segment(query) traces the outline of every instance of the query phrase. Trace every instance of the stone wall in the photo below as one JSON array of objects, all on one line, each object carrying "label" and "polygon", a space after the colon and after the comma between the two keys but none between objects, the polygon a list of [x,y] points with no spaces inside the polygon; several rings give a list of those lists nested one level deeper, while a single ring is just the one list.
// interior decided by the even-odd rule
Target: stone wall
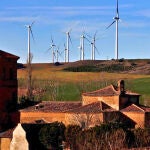
[{"label": "stone wall", "polygon": [[39,120],[42,120],[48,123],[57,121],[59,122],[63,122],[65,125],[65,113],[61,113],[45,112],[20,112],[20,123],[33,123]]},{"label": "stone wall", "polygon": [[135,122],[136,122],[136,123],[135,127],[138,128],[139,127],[140,128],[144,128],[145,126],[145,113],[143,112],[122,112],[122,113],[130,118]]},{"label": "stone wall", "polygon": [[11,138],[0,138],[0,150],[10,150],[10,148]]},{"label": "stone wall", "polygon": [[85,105],[90,104],[94,102],[101,101],[105,103],[113,108],[117,110],[119,110],[119,96],[100,96],[102,97],[94,96],[96,97],[92,96],[93,97],[89,96],[84,96],[83,94],[82,99],[83,105]]}]

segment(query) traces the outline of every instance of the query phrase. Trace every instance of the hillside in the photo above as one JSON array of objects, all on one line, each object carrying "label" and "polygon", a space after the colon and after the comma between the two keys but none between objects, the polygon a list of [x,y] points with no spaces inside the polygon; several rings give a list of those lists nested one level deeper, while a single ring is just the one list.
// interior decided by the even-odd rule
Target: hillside
[{"label": "hillside", "polygon": [[[53,71],[61,71],[66,70],[64,71],[79,72],[107,72],[120,73],[137,74],[146,74],[146,75],[150,74],[150,59],[129,59],[127,60],[121,59],[117,61],[113,60],[89,60],[79,61],[67,63],[54,63],[56,64],[48,63],[40,63],[32,64],[32,66],[33,70],[37,70],[46,69],[50,68],[52,72]],[[21,66],[26,68],[26,65]],[[19,64],[19,68],[20,70],[20,66]]]},{"label": "hillside", "polygon": [[[121,60],[117,62],[113,60],[106,61],[102,60],[91,61],[90,59],[85,61],[79,61],[67,63],[62,63],[61,65],[57,65],[50,63],[40,63],[32,64],[32,81],[34,93],[40,93],[39,97],[43,100],[81,100],[81,93],[96,90],[100,88],[104,87],[110,84],[116,84],[117,81],[121,79],[125,80],[127,89],[140,93],[142,96],[142,101],[144,100],[145,103],[149,104],[150,94],[149,95],[150,73],[150,60]],[[24,95],[26,92],[27,82],[26,84],[27,78],[27,72],[26,65],[23,65],[22,69],[18,69],[18,76],[19,96]],[[67,71],[68,67],[74,70]],[[103,68],[106,70],[101,71],[97,69],[101,69]],[[80,69],[82,69],[81,72],[76,72]],[[112,70],[111,66],[115,67]],[[92,70],[93,68],[98,70]],[[45,91],[42,94],[41,91]]]}]

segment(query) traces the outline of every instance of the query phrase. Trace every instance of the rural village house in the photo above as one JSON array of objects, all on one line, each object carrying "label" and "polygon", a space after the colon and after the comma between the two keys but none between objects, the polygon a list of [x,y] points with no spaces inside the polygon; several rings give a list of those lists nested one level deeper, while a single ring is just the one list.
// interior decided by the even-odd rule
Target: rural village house
[{"label": "rural village house", "polygon": [[[62,122],[66,125],[71,124],[78,124],[85,128],[94,126],[103,122],[119,121],[126,123],[130,128],[139,127],[143,128],[146,127],[150,127],[150,107],[143,106],[139,104],[139,100],[140,94],[130,92],[125,90],[125,84],[123,80],[118,81],[118,86],[111,85],[99,90],[91,92],[83,93],[81,102],[53,102],[49,101],[45,102],[44,101],[36,105],[20,110],[16,114],[17,94],[17,90],[18,86],[17,81],[17,61],[19,57],[13,55],[5,52],[4,51],[0,51],[0,103],[0,126],[3,130],[5,125],[9,127],[10,124],[14,125],[17,123],[25,124],[29,124],[48,123],[56,121]],[[10,145],[14,129],[10,130],[5,131],[7,132],[0,133],[0,150],[5,149],[5,150],[9,149],[9,145]]]}]

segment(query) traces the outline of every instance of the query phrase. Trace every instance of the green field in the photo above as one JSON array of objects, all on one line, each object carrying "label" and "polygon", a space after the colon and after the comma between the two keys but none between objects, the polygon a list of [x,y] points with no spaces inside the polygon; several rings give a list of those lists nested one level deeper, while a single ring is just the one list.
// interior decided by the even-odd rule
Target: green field
[{"label": "green field", "polygon": [[[111,84],[117,84],[117,81],[121,79],[125,80],[126,86],[126,88],[134,92],[137,92],[142,95],[141,98],[141,103],[145,104],[150,105],[150,101],[149,103],[150,97],[150,75],[141,75],[129,74],[117,73],[95,72],[70,72],[64,71],[62,70],[63,66],[59,66],[57,67],[51,64],[52,65],[46,64],[35,64],[37,65],[33,65],[32,79],[33,83],[33,88],[38,91],[39,89],[44,91],[36,96],[36,99],[41,100],[45,100],[74,101],[81,100],[81,95],[82,93],[99,89]],[[26,75],[27,77],[26,69],[19,69],[18,72],[18,81],[19,88],[26,88]]]}]

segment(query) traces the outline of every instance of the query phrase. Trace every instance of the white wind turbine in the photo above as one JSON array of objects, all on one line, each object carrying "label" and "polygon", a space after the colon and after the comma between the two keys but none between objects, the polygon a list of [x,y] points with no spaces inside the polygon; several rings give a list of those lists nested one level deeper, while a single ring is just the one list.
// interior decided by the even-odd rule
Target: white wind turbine
[{"label": "white wind turbine", "polygon": [[113,19],[115,20],[105,29],[107,29],[115,23],[116,23],[116,36],[115,49],[115,59],[118,60],[118,23],[120,19],[119,16],[118,4],[118,0],[117,1],[117,6],[116,11],[116,15]]},{"label": "white wind turbine", "polygon": [[55,51],[55,49],[56,45],[55,45],[52,37],[51,36],[51,41],[50,48],[47,50],[51,50],[52,48],[52,63],[54,63]]},{"label": "white wind turbine", "polygon": [[70,36],[71,28],[70,30],[66,32],[66,50],[67,48],[66,53],[66,62],[69,62],[69,58],[70,48],[70,41],[72,44]]},{"label": "white wind turbine", "polygon": [[66,64],[67,60],[66,58],[67,54],[67,49],[65,43],[64,44],[64,61]]},{"label": "white wind turbine", "polygon": [[32,25],[28,25],[24,26],[27,27],[28,31],[28,49],[27,64],[28,73],[27,77],[28,75],[27,79],[28,77],[27,86],[27,94],[30,100],[32,97],[32,83],[31,85],[32,77],[31,67],[31,63],[32,57],[31,59],[32,55],[31,57],[30,43],[30,34],[31,34],[34,41],[34,37],[32,31],[32,27],[34,23],[33,21],[31,24]]},{"label": "white wind turbine", "polygon": [[32,31],[32,27],[34,23],[33,21],[31,24],[32,25],[25,25],[26,28],[27,26],[28,32],[28,50],[27,63],[29,63],[30,65],[31,61],[31,56],[30,43],[30,33],[32,35],[33,41],[34,39],[33,32]]},{"label": "white wind turbine", "polygon": [[92,39],[91,46],[91,60],[95,60],[95,49],[97,49],[95,45],[96,40],[96,36],[97,32],[96,31]]},{"label": "white wind turbine", "polygon": [[80,55],[81,60],[84,60],[85,53],[84,44],[85,44],[84,40],[85,38],[88,42],[92,43],[86,38],[84,31],[80,37],[80,48],[79,46],[80,50],[81,57]]}]

